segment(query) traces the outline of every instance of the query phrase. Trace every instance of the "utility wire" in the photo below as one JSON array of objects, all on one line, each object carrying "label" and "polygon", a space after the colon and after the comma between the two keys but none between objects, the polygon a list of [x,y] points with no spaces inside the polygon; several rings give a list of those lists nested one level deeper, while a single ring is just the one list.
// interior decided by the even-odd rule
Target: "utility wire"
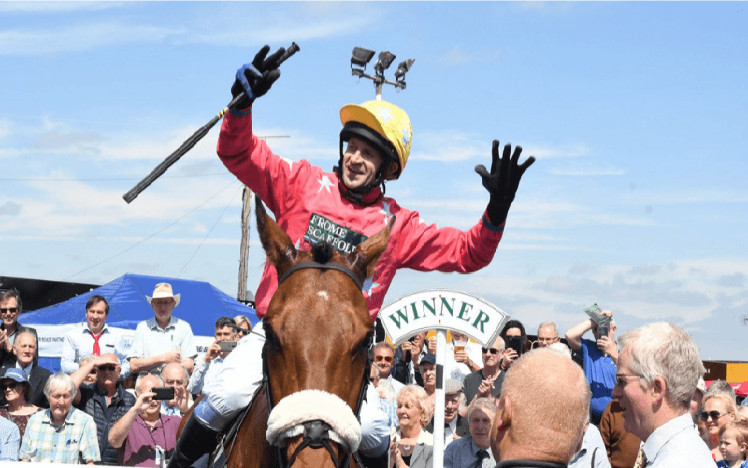
[{"label": "utility wire", "polygon": [[[56,182],[62,182],[79,181],[83,182],[90,181],[107,181],[130,180],[139,180],[141,177],[113,177],[111,178],[0,178],[0,181],[33,181]],[[227,176],[234,175],[229,172],[222,172],[220,173],[212,173],[189,175],[178,175],[166,176],[162,178],[186,178],[210,176]]]},{"label": "utility wire", "polygon": [[223,216],[228,208],[234,200],[239,192],[244,186],[240,186],[235,193],[230,199],[228,203],[206,235],[200,243],[195,250],[192,255],[180,270],[176,278],[180,278],[183,271],[193,259],[202,246],[205,241],[209,237],[211,233]]},{"label": "utility wire", "polygon": [[103,260],[74,274],[62,279],[61,281],[65,281],[82,273],[105,263],[131,250],[137,246],[159,234],[177,223],[210,201],[237,181],[234,180],[225,186],[215,194],[180,217],[168,225],[154,233],[130,246],[122,251]]}]

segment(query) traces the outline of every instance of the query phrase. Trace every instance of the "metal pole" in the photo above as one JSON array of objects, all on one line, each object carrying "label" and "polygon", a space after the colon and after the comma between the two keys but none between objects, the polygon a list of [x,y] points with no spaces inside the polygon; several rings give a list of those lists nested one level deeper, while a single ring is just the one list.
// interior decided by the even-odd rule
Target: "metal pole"
[{"label": "metal pole", "polygon": [[446,341],[446,329],[438,329],[436,337],[436,380],[434,418],[433,451],[433,468],[443,468],[444,440],[445,396],[445,389],[444,385],[445,381],[444,372],[445,357],[447,348]]}]

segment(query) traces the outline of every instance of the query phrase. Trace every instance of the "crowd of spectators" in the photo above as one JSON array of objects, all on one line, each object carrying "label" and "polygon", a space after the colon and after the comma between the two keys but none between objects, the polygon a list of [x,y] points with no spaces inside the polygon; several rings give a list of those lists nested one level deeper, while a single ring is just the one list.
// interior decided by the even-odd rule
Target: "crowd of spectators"
[{"label": "crowd of spectators", "polygon": [[[670,324],[653,324],[628,332],[616,341],[617,327],[610,311],[602,311],[606,327],[591,317],[569,328],[562,339],[555,322],[541,322],[533,342],[520,320],[509,320],[489,348],[479,346],[465,335],[453,332],[445,350],[444,467],[491,468],[519,458],[524,466],[558,466],[602,468],[641,468],[678,462],[692,466],[747,467],[748,427],[731,386],[719,380],[706,389],[701,362],[690,335]],[[221,317],[215,322],[214,342],[197,356],[191,325],[171,314],[181,301],[170,285],[162,282],[147,299],[155,316],[138,324],[131,347],[125,347],[117,333],[106,325],[110,306],[104,297],[92,295],[86,306],[86,321],[65,336],[60,374],[39,367],[37,330],[19,324],[21,297],[15,290],[0,295],[0,460],[145,466],[157,466],[174,452],[178,424],[207,384],[220,372],[224,361],[238,341],[252,331],[248,317]],[[383,341],[372,347],[370,380],[380,397],[392,433],[388,467],[430,468],[433,463],[434,410],[437,382],[436,343],[432,333],[419,333],[398,347]]]},{"label": "crowd of spectators", "polygon": [[168,283],[159,283],[147,298],[155,316],[138,324],[131,346],[126,346],[122,335],[108,327],[109,304],[103,296],[93,294],[86,304],[85,321],[66,334],[64,341],[59,374],[38,366],[38,339],[36,331],[17,322],[21,309],[21,295],[15,290],[0,293],[0,436],[0,461],[28,461],[48,463],[76,463],[156,467],[169,458],[176,445],[177,429],[183,416],[191,407],[204,386],[219,372],[223,360],[237,341],[251,332],[251,322],[247,316],[222,317],[216,321],[213,342],[204,355],[197,356],[192,329],[188,323],[172,315],[181,298]]}]

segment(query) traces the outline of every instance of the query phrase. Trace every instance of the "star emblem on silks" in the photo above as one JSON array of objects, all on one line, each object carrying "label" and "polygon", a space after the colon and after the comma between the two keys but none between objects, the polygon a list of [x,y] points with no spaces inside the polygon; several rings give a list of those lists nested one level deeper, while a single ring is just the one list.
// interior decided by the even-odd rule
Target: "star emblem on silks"
[{"label": "star emblem on silks", "polygon": [[389,108],[381,108],[377,114],[377,117],[382,118],[380,119],[384,120],[384,123],[386,126],[389,120],[395,118],[392,116]]},{"label": "star emblem on silks", "polygon": [[330,188],[333,185],[329,178],[325,175],[323,175],[321,179],[317,180],[320,184],[320,189],[319,187],[318,193],[322,191],[324,189],[329,193],[331,193]]},{"label": "star emblem on silks", "polygon": [[372,290],[380,286],[380,284],[373,281],[373,275],[371,278],[367,278],[364,282],[362,290],[362,292],[365,292],[370,298],[372,295]]},{"label": "star emblem on silks", "polygon": [[295,161],[289,159],[283,158],[281,157],[282,160],[286,162],[289,166],[289,169],[292,170],[293,170],[293,165]]},{"label": "star emblem on silks", "polygon": [[390,218],[393,216],[390,210],[390,204],[386,202],[382,202],[383,208],[378,212],[384,214],[385,217],[384,222],[385,225],[388,224]]}]

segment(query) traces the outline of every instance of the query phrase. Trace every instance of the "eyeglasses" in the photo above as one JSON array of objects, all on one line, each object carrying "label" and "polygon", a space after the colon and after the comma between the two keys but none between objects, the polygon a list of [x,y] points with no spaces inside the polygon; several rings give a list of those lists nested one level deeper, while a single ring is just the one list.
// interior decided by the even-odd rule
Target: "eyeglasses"
[{"label": "eyeglasses", "polygon": [[378,362],[384,361],[388,363],[392,362],[394,358],[391,356],[384,356],[378,355],[380,356],[375,356],[375,361]]},{"label": "eyeglasses", "polygon": [[616,374],[615,379],[615,385],[621,387],[625,387],[630,381],[623,378],[624,377],[632,377],[639,378],[642,376],[635,374]]},{"label": "eyeglasses", "polygon": [[704,411],[700,412],[699,416],[701,420],[706,421],[711,417],[712,421],[716,421],[723,416],[729,414],[728,412],[723,413],[719,413],[717,410],[708,412]]},{"label": "eyeglasses", "polygon": [[0,389],[4,391],[4,390],[9,389],[16,389],[17,385],[18,387],[18,382],[13,381],[6,384],[0,384]]},{"label": "eyeglasses", "polygon": [[538,337],[538,341],[541,343],[552,343],[556,341],[558,337],[556,336],[552,337]]},{"label": "eyeglasses", "polygon": [[482,348],[482,353],[485,354],[489,353],[493,355],[496,355],[502,352],[503,350],[498,349],[494,348]]},{"label": "eyeglasses", "polygon": [[18,310],[18,308],[16,307],[12,307],[8,308],[0,308],[0,313],[8,313],[8,312],[12,313],[16,313]]},{"label": "eyeglasses", "polygon": [[236,331],[236,332],[243,335],[244,336],[249,335],[247,334],[251,333],[251,330],[247,329],[239,328],[237,326]]},{"label": "eyeglasses", "polygon": [[111,372],[115,370],[116,370],[117,366],[113,365],[109,364],[111,365],[104,365],[98,366],[98,369],[102,371],[107,371]]}]

